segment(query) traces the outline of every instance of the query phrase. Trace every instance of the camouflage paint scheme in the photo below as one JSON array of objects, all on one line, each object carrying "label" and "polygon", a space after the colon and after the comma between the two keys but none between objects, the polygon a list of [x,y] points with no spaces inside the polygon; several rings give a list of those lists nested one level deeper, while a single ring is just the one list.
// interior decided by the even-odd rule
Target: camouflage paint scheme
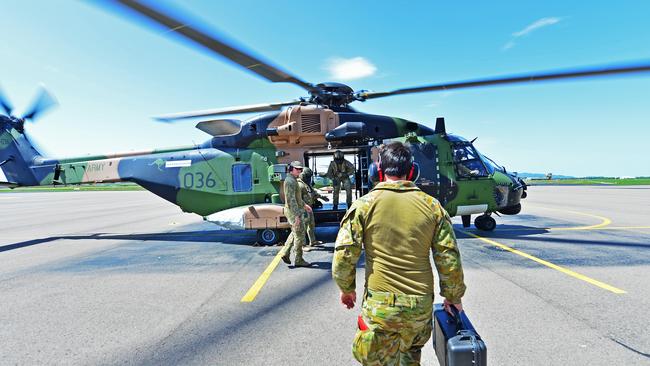
[{"label": "camouflage paint scheme", "polygon": [[34,148],[25,134],[21,121],[14,118],[0,115],[0,165],[8,180],[4,185],[17,186],[62,185],[128,181],[136,183],[155,194],[177,205],[184,211],[206,216],[228,208],[259,203],[280,202],[285,165],[292,160],[306,161],[312,151],[354,147],[376,155],[377,145],[393,139],[408,142],[421,169],[420,177],[416,183],[426,192],[438,198],[453,217],[462,206],[485,205],[484,213],[518,205],[523,190],[521,181],[502,170],[491,170],[489,175],[466,179],[457,177],[452,160],[451,145],[456,143],[471,144],[462,138],[431,129],[423,125],[402,119],[356,112],[348,107],[326,107],[307,104],[291,107],[283,111],[256,116],[241,123],[239,132],[227,135],[216,135],[202,144],[164,149],[62,159],[45,158]]}]

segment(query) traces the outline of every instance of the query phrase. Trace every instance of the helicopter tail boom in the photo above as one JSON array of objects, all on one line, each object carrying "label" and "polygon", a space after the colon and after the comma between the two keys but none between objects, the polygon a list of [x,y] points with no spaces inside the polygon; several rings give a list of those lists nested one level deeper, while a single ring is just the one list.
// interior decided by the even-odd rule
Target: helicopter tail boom
[{"label": "helicopter tail boom", "polygon": [[4,185],[9,187],[39,185],[41,181],[44,177],[40,176],[37,171],[31,168],[35,161],[42,157],[26,136],[23,131],[16,129],[15,122],[5,116],[0,116],[0,168],[4,173],[7,180]]}]

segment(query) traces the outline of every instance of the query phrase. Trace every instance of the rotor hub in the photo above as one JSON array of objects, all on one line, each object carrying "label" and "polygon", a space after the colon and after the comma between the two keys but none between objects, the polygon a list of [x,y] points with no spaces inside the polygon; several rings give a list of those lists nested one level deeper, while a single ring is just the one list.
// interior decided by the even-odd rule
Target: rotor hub
[{"label": "rotor hub", "polygon": [[316,90],[310,93],[312,96],[309,102],[335,107],[345,107],[356,99],[353,89],[347,85],[335,82],[324,82],[316,85]]}]

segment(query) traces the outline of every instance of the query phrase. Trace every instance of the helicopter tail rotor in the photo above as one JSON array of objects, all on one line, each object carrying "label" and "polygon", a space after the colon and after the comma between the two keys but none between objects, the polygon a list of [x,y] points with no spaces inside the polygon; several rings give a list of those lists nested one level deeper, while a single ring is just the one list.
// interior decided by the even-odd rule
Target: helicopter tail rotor
[{"label": "helicopter tail rotor", "polygon": [[13,109],[13,108],[6,97],[5,96],[0,87],[0,106],[4,112],[7,116],[10,116]]},{"label": "helicopter tail rotor", "polygon": [[58,104],[57,99],[43,86],[41,86],[38,92],[37,96],[34,100],[31,107],[28,112],[23,115],[22,120],[28,120],[35,121],[37,117]]}]

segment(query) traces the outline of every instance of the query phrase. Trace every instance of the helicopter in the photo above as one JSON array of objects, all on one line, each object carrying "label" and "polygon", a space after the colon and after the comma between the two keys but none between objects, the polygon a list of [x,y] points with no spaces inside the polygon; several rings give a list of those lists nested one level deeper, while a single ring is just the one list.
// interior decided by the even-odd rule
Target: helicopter
[{"label": "helicopter", "polygon": [[[380,145],[394,141],[405,142],[412,152],[419,172],[413,178],[420,189],[438,199],[451,216],[460,216],[464,227],[470,227],[473,214],[476,229],[491,231],[497,227],[493,214],[516,215],[521,211],[521,200],[527,197],[526,182],[478,151],[472,141],[447,132],[444,118],[437,117],[434,128],[401,118],[363,113],[353,108],[351,104],[390,96],[511,84],[649,72],[650,63],[643,63],[543,72],[403,88],[385,92],[357,91],[339,82],[309,83],[209,33],[139,1],[120,0],[116,4],[180,36],[182,40],[199,45],[212,54],[220,56],[270,82],[293,84],[306,91],[308,96],[287,101],[176,113],[156,117],[163,122],[202,119],[195,127],[212,136],[203,143],[164,149],[58,159],[44,157],[26,135],[25,122],[35,119],[54,104],[50,95],[43,90],[27,113],[17,118],[8,100],[0,95],[0,105],[4,114],[0,114],[0,166],[8,180],[1,184],[9,187],[105,183],[126,181],[135,183],[179,207],[185,212],[198,214],[209,221],[221,224],[233,211],[237,227],[258,230],[258,241],[265,244],[276,244],[290,227],[283,211],[283,183],[289,162],[297,160],[317,170],[317,158],[332,156],[336,149],[353,158],[355,167],[355,193],[358,197],[368,192],[376,181],[376,161]],[[314,211],[317,224],[339,223],[347,208],[343,203],[336,209],[326,204]],[[246,113],[263,113],[244,120],[220,117]]]}]

